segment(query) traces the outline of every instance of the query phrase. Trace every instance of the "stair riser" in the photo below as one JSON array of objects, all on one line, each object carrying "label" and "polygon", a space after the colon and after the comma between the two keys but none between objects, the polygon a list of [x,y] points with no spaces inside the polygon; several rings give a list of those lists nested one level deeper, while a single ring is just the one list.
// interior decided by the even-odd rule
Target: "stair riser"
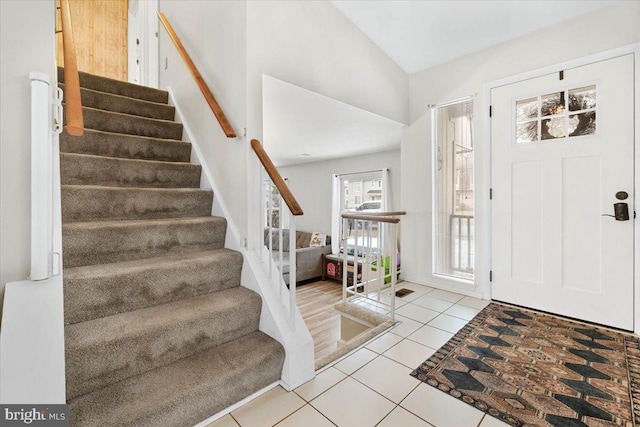
[{"label": "stair riser", "polygon": [[84,221],[173,218],[184,217],[200,217],[210,215],[213,198],[213,192],[204,190],[185,191],[179,190],[150,189],[107,187],[77,186],[62,186],[62,218],[64,223]]},{"label": "stair riser", "polygon": [[117,158],[139,159],[176,162],[189,162],[191,154],[191,144],[172,140],[154,139],[146,137],[97,131],[89,129],[85,129],[84,135],[80,137],[71,136],[64,131],[60,136],[60,152],[96,155]]},{"label": "stair riser", "polygon": [[71,324],[167,303],[177,300],[231,288],[240,284],[242,264],[242,254],[231,251],[211,252],[209,256],[195,259],[187,258],[140,266],[123,266],[117,271],[110,270],[108,265],[97,271],[89,267],[65,270],[64,284],[65,302],[65,324]]},{"label": "stair riser", "polygon": [[152,162],[125,160],[61,153],[61,185],[88,185],[130,187],[165,188],[198,188],[200,184],[201,166],[184,163]]},{"label": "stair riser", "polygon": [[63,225],[63,237],[64,267],[67,268],[149,258],[171,254],[177,254],[208,250],[219,249],[224,246],[226,227],[226,221],[221,218],[211,218],[215,221],[199,222],[192,222],[188,220],[167,224],[156,224],[146,221],[141,224],[131,224],[136,221],[115,225],[104,225],[100,222],[71,224]]},{"label": "stair riser", "polygon": [[256,332],[203,353],[195,354],[172,364],[110,386],[97,392],[84,395],[70,401],[71,422],[74,427],[82,427],[114,425],[132,427],[180,427],[194,425],[279,380],[285,357],[285,352],[281,345],[261,332]]},{"label": "stair riser", "polygon": [[[90,89],[81,88],[81,102],[82,106],[109,111],[163,120],[174,120],[175,116],[175,107],[165,104],[155,103],[108,93],[95,91]],[[59,84],[60,87],[64,92],[65,84]]]},{"label": "stair riser", "polygon": [[[168,103],[168,92],[156,89],[102,77],[80,72],[79,74],[80,86],[98,91],[111,93],[128,97],[142,99],[153,102],[164,103]],[[58,67],[58,82],[64,83],[64,73],[62,68]]]},{"label": "stair riser", "polygon": [[165,121],[111,112],[83,107],[84,124],[86,128],[110,132],[120,133],[166,139],[181,140],[182,138],[183,125],[173,121]]},{"label": "stair riser", "polygon": [[[246,292],[241,301],[228,300],[226,309],[213,311],[202,310],[188,319],[177,319],[164,327],[151,330],[143,335],[125,336],[110,342],[100,342],[93,346],[76,346],[77,337],[73,334],[77,331],[67,329],[65,343],[67,390],[67,398],[72,398],[152,369],[241,337],[258,329],[261,306],[261,299],[257,294]],[[141,321],[151,322],[150,318]]]}]

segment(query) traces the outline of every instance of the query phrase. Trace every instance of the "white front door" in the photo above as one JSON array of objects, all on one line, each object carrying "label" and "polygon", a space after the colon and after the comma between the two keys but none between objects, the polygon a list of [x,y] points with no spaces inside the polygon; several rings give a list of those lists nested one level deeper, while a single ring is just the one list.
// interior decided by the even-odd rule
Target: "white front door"
[{"label": "white front door", "polygon": [[[628,55],[496,88],[491,91],[492,119],[492,299],[628,330],[633,330],[634,135],[634,57]],[[602,215],[614,215],[614,203],[627,203],[630,219],[625,221]]]}]

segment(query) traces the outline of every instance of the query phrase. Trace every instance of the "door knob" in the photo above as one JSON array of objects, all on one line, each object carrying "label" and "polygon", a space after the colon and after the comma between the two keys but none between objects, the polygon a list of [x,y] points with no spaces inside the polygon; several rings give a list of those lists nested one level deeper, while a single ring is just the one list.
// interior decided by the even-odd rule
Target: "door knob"
[{"label": "door knob", "polygon": [[602,216],[608,216],[613,217],[618,221],[627,221],[631,218],[629,218],[629,213],[628,204],[624,202],[619,202],[614,204],[614,215],[606,214],[602,214]]},{"label": "door knob", "polygon": [[619,202],[614,204],[614,209],[615,219],[618,221],[628,221],[629,219],[629,215],[628,204],[623,202]]}]

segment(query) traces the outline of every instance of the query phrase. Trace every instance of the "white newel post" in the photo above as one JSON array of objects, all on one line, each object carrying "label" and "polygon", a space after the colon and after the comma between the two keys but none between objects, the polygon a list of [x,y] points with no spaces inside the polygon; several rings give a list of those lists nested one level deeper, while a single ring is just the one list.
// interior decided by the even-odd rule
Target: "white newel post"
[{"label": "white newel post", "polygon": [[51,277],[52,269],[52,227],[53,223],[52,212],[52,137],[50,129],[50,117],[51,111],[49,99],[50,89],[49,75],[40,73],[30,72],[31,87],[31,194],[31,280],[38,281]]},{"label": "white newel post", "polygon": [[[60,209],[59,172],[59,149],[54,143],[53,135],[62,131],[62,91],[56,87],[55,100],[51,101],[50,77],[44,73],[30,72],[31,86],[31,271],[30,278],[33,282],[47,279],[59,274],[61,269]],[[56,108],[56,117],[53,121],[52,107]],[[54,129],[51,124],[55,122]]]}]

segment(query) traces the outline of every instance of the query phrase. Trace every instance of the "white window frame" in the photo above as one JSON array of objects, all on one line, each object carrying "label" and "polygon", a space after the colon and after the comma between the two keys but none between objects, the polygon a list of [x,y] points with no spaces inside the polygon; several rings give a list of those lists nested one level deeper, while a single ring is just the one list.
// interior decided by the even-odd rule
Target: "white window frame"
[{"label": "white window frame", "polygon": [[[431,204],[432,212],[432,253],[431,260],[432,264],[431,273],[432,277],[439,279],[461,283],[467,285],[474,285],[476,274],[475,268],[478,260],[474,260],[474,278],[468,278],[461,277],[451,274],[446,274],[437,272],[438,231],[438,185],[437,176],[439,156],[438,152],[437,135],[437,109],[465,102],[472,101],[474,112],[476,108],[474,96],[467,96],[465,97],[456,99],[445,103],[437,104],[431,106],[431,145],[432,161],[431,170],[432,200]],[[476,237],[477,222],[474,217],[474,246]],[[476,211],[475,200],[474,201],[474,216]],[[474,176],[475,174],[475,162],[474,164]],[[474,189],[476,187],[474,182]]]}]

